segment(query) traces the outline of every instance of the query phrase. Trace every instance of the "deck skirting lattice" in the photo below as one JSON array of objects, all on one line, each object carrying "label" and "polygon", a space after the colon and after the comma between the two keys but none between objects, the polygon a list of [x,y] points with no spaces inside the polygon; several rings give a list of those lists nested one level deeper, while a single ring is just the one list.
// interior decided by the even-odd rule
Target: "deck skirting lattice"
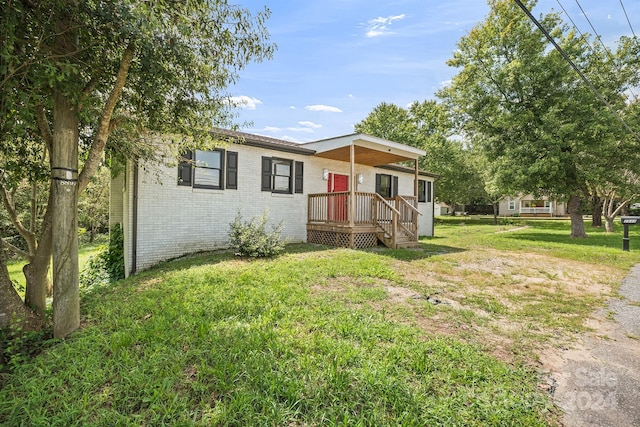
[{"label": "deck skirting lattice", "polygon": [[310,243],[320,244],[324,245],[360,249],[378,246],[378,241],[376,233],[370,232],[356,232],[352,233],[348,232],[319,230],[307,230],[307,241]]}]

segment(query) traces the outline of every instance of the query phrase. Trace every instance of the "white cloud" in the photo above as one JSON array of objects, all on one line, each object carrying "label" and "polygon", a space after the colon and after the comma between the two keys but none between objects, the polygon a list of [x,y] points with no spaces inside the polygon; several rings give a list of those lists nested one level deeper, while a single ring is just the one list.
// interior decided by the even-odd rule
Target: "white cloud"
[{"label": "white cloud", "polygon": [[366,37],[374,37],[381,36],[389,34],[394,34],[389,29],[393,22],[401,20],[407,16],[404,14],[399,15],[394,15],[386,17],[380,17],[369,20],[366,25],[367,30],[365,34]]},{"label": "white cloud", "polygon": [[297,109],[296,108],[295,106],[290,106],[289,108],[293,110]]},{"label": "white cloud", "polygon": [[314,129],[318,129],[322,127],[322,125],[309,121],[299,121],[298,124],[299,125],[306,128]]},{"label": "white cloud", "polygon": [[447,80],[440,82],[440,86],[445,87],[447,87],[451,85],[452,81],[450,78],[449,80]]},{"label": "white cloud", "polygon": [[324,105],[320,104],[321,105],[311,105],[305,106],[305,109],[311,111],[317,111],[326,112],[339,113],[343,112],[342,110],[336,107]]},{"label": "white cloud", "polygon": [[255,110],[257,106],[263,104],[263,102],[256,98],[244,95],[239,96],[231,97],[230,96],[229,100],[232,105],[236,107],[249,109],[250,110]]}]

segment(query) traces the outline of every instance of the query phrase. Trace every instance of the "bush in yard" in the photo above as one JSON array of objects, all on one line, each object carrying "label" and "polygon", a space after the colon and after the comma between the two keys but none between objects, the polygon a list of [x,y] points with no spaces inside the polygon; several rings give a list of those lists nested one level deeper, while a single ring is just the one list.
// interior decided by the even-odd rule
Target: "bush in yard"
[{"label": "bush in yard", "polygon": [[280,234],[283,228],[283,221],[271,230],[267,230],[268,214],[265,210],[258,218],[254,217],[249,221],[244,221],[239,212],[230,226],[230,246],[235,250],[237,255],[245,257],[267,257],[276,256],[284,250],[284,243],[280,238]]},{"label": "bush in yard", "polygon": [[108,246],[103,247],[97,255],[89,260],[87,266],[81,271],[79,281],[82,287],[87,287],[97,285],[103,285],[124,278],[124,248],[123,231],[120,225],[117,224],[111,228]]}]

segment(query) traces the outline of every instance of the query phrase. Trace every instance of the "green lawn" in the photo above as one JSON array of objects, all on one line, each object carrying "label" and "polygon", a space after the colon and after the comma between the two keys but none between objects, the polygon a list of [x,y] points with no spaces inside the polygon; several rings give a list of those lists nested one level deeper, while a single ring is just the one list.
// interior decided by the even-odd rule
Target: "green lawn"
[{"label": "green lawn", "polygon": [[[500,226],[486,225],[469,218],[463,222],[450,220],[436,226],[437,237],[423,240],[419,250],[387,250],[356,251],[308,245],[289,245],[286,254],[272,260],[240,260],[225,252],[196,256],[169,263],[114,284],[82,293],[83,328],[65,341],[52,346],[6,376],[0,395],[0,424],[5,425],[427,425],[557,425],[557,414],[547,394],[538,386],[543,381],[533,362],[542,336],[560,336],[568,342],[588,315],[611,294],[629,267],[640,260],[639,254],[619,251],[621,235],[609,236],[595,230],[587,241],[569,240],[567,223],[550,221]],[[448,303],[437,305],[413,296],[436,295]],[[539,308],[551,301],[553,307]],[[515,330],[513,324],[527,326]]]},{"label": "green lawn", "polygon": [[[105,243],[104,237],[102,237],[94,243],[87,243],[80,246],[79,251],[79,264],[81,267],[85,265],[90,257],[97,255],[100,250],[104,247]],[[18,283],[18,288],[22,296],[24,294],[25,280],[22,270],[26,262],[22,260],[15,260],[8,263],[8,268],[10,276],[14,281]],[[51,270],[48,275],[51,277]]]}]

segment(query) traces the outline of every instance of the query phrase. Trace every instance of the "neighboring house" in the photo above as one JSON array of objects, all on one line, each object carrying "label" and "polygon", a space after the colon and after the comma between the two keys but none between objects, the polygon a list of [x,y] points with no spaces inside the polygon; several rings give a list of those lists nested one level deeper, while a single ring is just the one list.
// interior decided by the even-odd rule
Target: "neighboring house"
[{"label": "neighboring house", "polygon": [[[269,222],[274,225],[284,221],[282,236],[291,242],[306,242],[356,248],[373,247],[380,241],[391,248],[416,246],[419,235],[433,236],[434,184],[435,175],[417,169],[417,159],[425,154],[423,150],[363,134],[355,134],[303,144],[243,133],[218,130],[217,135],[228,142],[213,151],[197,151],[185,154],[179,165],[173,166],[129,163],[111,183],[110,224],[121,223],[124,233],[125,270],[128,275],[168,259],[191,253],[227,247],[229,226],[239,212],[246,221],[268,209]],[[397,162],[412,161],[413,167],[398,166]]]},{"label": "neighboring house", "polygon": [[532,195],[508,198],[500,202],[499,207],[499,214],[505,216],[543,217],[560,217],[567,215],[566,203],[554,200],[550,200],[546,197],[536,198]]},{"label": "neighboring house", "polygon": [[441,216],[450,215],[451,213],[450,207],[446,204],[442,202],[435,202],[434,210],[435,214],[435,216]]}]

